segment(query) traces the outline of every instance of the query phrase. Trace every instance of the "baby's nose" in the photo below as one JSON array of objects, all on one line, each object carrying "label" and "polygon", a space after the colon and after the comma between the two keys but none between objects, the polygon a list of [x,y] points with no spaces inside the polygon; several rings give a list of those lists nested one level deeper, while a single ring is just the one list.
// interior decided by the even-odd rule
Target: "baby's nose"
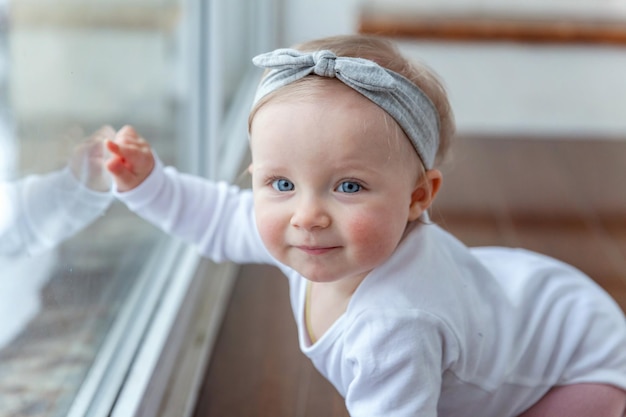
[{"label": "baby's nose", "polygon": [[307,200],[298,205],[291,218],[291,225],[297,228],[301,228],[307,230],[327,228],[331,223],[331,218],[323,206],[323,205],[318,202]]}]

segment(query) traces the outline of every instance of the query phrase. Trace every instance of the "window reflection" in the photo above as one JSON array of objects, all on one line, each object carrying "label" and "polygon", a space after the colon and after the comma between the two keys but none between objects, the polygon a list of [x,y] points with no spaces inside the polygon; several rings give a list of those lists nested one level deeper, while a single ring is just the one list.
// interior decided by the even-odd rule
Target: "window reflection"
[{"label": "window reflection", "polygon": [[32,175],[20,180],[0,182],[0,255],[15,257],[27,255],[33,256],[53,248],[86,227],[103,214],[113,200],[110,190],[110,180],[104,168],[104,160],[105,156],[104,141],[113,138],[115,132],[111,127],[107,126],[94,133],[91,138],[77,146],[72,152],[68,165],[64,168],[45,175]]},{"label": "window reflection", "polygon": [[100,128],[105,123],[117,128],[128,122],[150,133],[161,158],[175,164],[178,145],[176,128],[185,93],[173,83],[179,78],[172,72],[180,67],[178,31],[182,15],[178,1],[129,0],[124,2],[94,1],[87,4],[71,0],[0,2],[0,417],[66,415],[117,315],[140,275],[140,271],[162,235],[109,198],[107,178],[101,175],[102,140],[111,134],[112,127]]}]

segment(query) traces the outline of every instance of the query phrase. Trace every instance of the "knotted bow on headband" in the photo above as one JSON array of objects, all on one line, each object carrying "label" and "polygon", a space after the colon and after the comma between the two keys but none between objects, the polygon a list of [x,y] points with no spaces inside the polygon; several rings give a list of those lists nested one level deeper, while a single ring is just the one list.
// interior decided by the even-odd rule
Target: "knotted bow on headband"
[{"label": "knotted bow on headband", "polygon": [[279,49],[253,57],[253,63],[257,66],[271,70],[262,80],[255,97],[254,103],[269,93],[311,74],[337,79],[358,92],[382,108],[399,124],[411,141],[426,168],[432,169],[439,144],[439,119],[436,109],[428,97],[413,83],[401,75],[385,68],[370,60],[350,57],[337,57],[332,51],[324,50],[309,53],[305,53],[292,49]]}]

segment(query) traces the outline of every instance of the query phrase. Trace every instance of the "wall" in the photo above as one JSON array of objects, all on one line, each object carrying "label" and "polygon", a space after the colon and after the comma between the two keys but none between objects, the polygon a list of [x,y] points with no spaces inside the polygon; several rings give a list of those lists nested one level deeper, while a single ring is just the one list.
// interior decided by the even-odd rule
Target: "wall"
[{"label": "wall", "polygon": [[[440,43],[412,43],[401,46],[407,53],[425,62],[442,77],[448,89],[460,132],[486,132],[520,134],[535,133],[571,137],[597,136],[626,139],[626,77],[626,48],[593,46],[577,47],[534,46],[517,44],[480,45]],[[353,32],[357,25],[358,0],[331,1],[285,0],[284,45],[327,35]],[[591,5],[599,15],[613,8],[623,16],[624,7],[621,2],[603,0],[601,9],[599,1],[567,3],[578,7],[562,9],[573,13],[579,11],[589,12]],[[485,0],[456,0],[466,6],[487,7]],[[407,2],[405,0],[385,0],[386,4]],[[502,4],[511,6],[520,4],[510,1]],[[553,1],[552,5],[561,6],[566,3]],[[547,13],[556,11],[558,7],[552,7]]]}]

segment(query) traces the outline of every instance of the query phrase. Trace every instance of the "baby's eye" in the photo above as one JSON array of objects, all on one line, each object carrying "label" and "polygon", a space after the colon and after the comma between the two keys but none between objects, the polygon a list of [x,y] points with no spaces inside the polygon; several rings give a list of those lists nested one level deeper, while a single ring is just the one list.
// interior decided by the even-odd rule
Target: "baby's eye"
[{"label": "baby's eye", "polygon": [[351,181],[344,181],[338,186],[337,191],[345,193],[355,193],[361,190],[361,185],[355,182]]},{"label": "baby's eye", "polygon": [[271,182],[271,184],[274,189],[281,192],[291,191],[295,188],[292,182],[286,179],[277,179]]}]

